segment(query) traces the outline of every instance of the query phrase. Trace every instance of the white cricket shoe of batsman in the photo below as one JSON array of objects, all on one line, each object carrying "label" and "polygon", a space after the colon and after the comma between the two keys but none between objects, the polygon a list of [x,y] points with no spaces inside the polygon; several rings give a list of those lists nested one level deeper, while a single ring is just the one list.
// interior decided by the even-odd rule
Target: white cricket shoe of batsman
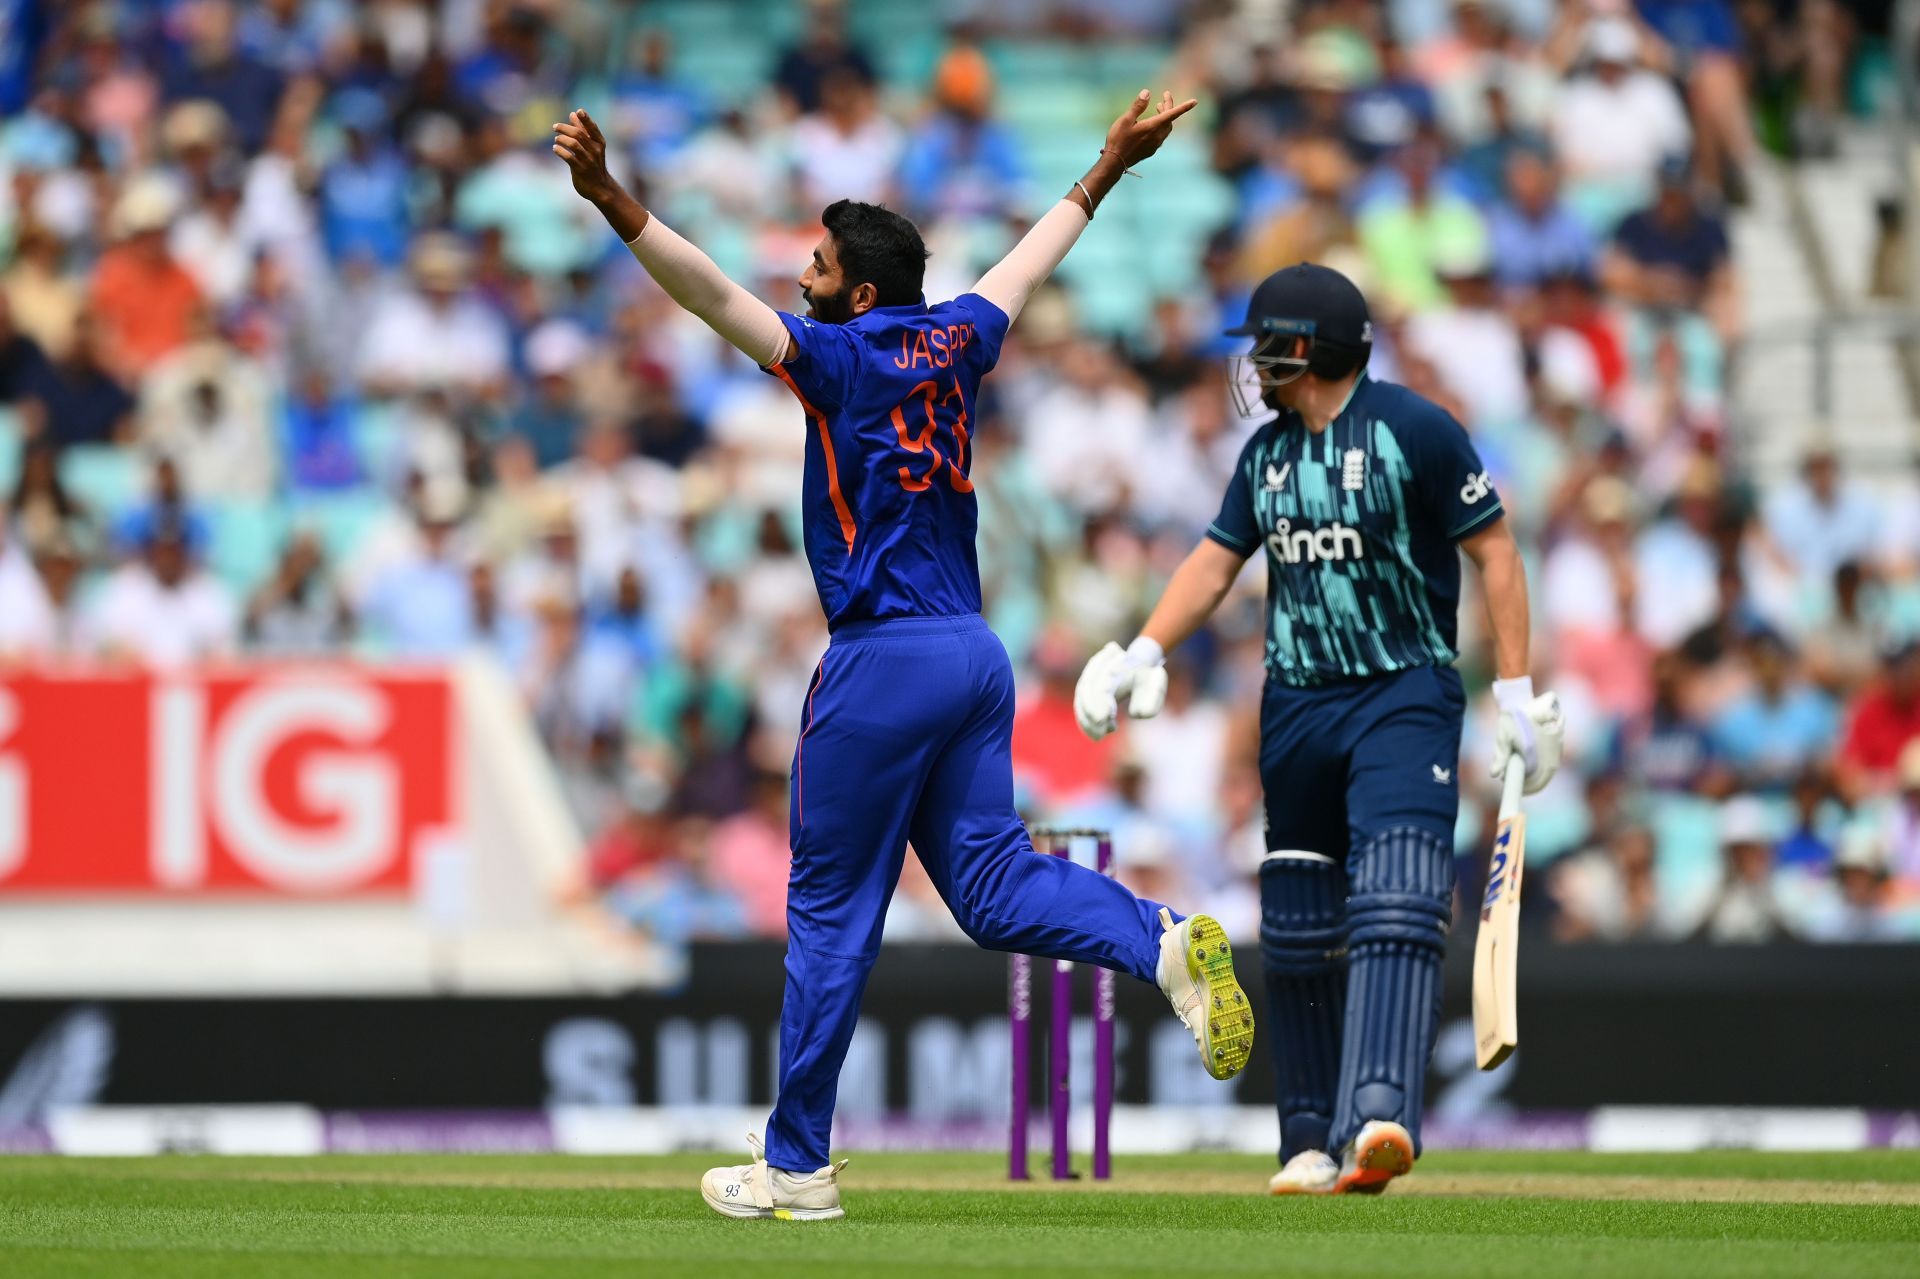
[{"label": "white cricket shoe of batsman", "polygon": [[836,1178],[848,1161],[842,1160],[803,1176],[770,1167],[765,1159],[763,1142],[756,1134],[748,1133],[747,1139],[754,1158],[750,1164],[712,1168],[702,1177],[701,1190],[705,1202],[718,1213],[737,1218],[771,1218],[783,1220],[824,1220],[844,1217]]},{"label": "white cricket shoe of batsman", "polygon": [[1127,697],[1127,714],[1135,719],[1157,716],[1165,702],[1168,680],[1164,665],[1165,655],[1160,643],[1141,635],[1124,650],[1111,641],[1090,658],[1075,686],[1074,707],[1079,728],[1091,739],[1097,740],[1116,730],[1119,697]]},{"label": "white cricket shoe of batsman", "polygon": [[1295,1155],[1269,1181],[1269,1194],[1277,1196],[1299,1194],[1329,1194],[1334,1193],[1341,1169],[1339,1163],[1324,1151],[1308,1150]]},{"label": "white cricket shoe of batsman", "polygon": [[1234,973],[1230,947],[1223,929],[1213,917],[1198,913],[1174,924],[1170,910],[1162,908],[1159,916],[1163,925],[1156,975],[1159,986],[1180,1019],[1193,1034],[1207,1072],[1215,1079],[1230,1079],[1244,1067],[1252,1050],[1254,1027],[1250,1003]]}]

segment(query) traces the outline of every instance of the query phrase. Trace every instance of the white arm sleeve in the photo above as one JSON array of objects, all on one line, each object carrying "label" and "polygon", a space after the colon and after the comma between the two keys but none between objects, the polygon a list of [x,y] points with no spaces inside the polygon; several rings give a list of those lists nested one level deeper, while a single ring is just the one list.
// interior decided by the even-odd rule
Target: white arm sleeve
[{"label": "white arm sleeve", "polygon": [[1088,215],[1077,202],[1063,198],[1037,221],[1015,247],[980,279],[973,291],[1001,309],[1011,321],[1016,319],[1032,292],[1052,274],[1090,222]]},{"label": "white arm sleeve", "polygon": [[658,217],[650,215],[640,234],[626,245],[649,274],[676,303],[705,322],[716,333],[763,367],[779,363],[785,356],[791,338],[777,312],[740,285],[729,279],[708,256],[662,223]]}]

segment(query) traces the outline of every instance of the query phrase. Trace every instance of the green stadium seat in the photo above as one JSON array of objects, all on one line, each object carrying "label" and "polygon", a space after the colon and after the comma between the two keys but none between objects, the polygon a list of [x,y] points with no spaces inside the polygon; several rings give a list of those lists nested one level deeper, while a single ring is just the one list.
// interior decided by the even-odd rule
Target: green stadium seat
[{"label": "green stadium seat", "polygon": [[279,558],[288,531],[289,517],[285,505],[277,501],[211,503],[207,508],[210,531],[208,567],[239,595],[246,596],[270,576]]},{"label": "green stadium seat", "polygon": [[313,530],[319,537],[330,564],[339,565],[351,558],[373,528],[398,508],[378,489],[367,488],[305,498],[299,503],[290,520],[291,527]]},{"label": "green stadium seat", "polygon": [[0,501],[10,495],[17,482],[21,454],[24,442],[22,438],[17,414],[10,408],[0,407]]},{"label": "green stadium seat", "polygon": [[70,494],[88,507],[98,517],[110,519],[133,506],[141,497],[149,467],[147,461],[138,450],[107,445],[73,445],[62,452],[60,464],[61,480]]}]

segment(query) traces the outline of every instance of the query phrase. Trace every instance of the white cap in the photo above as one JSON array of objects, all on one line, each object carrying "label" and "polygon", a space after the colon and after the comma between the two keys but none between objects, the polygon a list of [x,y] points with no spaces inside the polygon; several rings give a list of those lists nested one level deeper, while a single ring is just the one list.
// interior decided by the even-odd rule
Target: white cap
[{"label": "white cap", "polygon": [[175,190],[168,180],[157,174],[144,174],[132,179],[114,206],[112,220],[116,235],[127,237],[145,232],[165,229],[172,220],[178,205]]},{"label": "white cap", "polygon": [[1759,797],[1751,795],[1739,795],[1727,800],[1720,814],[1719,831],[1721,843],[1725,845],[1756,843],[1770,844],[1774,840],[1776,824],[1767,803]]},{"label": "white cap", "polygon": [[526,350],[527,367],[537,377],[568,375],[591,351],[592,341],[580,326],[570,321],[557,319],[543,322],[527,337]]},{"label": "white cap", "polygon": [[1584,31],[1583,44],[1587,55],[1597,62],[1632,64],[1638,63],[1639,38],[1632,25],[1623,18],[1607,17],[1590,22]]},{"label": "white cap", "polygon": [[1844,829],[1838,842],[1834,859],[1835,869],[1859,869],[1883,874],[1887,868],[1886,850],[1878,832],[1873,826],[1856,821]]}]

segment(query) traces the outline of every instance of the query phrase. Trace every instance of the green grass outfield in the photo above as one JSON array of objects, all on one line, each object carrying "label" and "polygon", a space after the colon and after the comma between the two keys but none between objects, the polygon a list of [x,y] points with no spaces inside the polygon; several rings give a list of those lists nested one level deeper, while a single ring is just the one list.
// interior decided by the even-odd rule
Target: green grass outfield
[{"label": "green grass outfield", "polygon": [[353,1276],[715,1276],[1078,1276],[1251,1274],[1461,1276],[1846,1276],[1920,1276],[1920,1151],[1796,1156],[1723,1153],[1666,1156],[1438,1152],[1381,1198],[1271,1199],[1263,1193],[1270,1162],[1242,1156],[1122,1157],[1114,1182],[1007,1186],[999,1157],[980,1155],[856,1155],[844,1178],[849,1219],[818,1224],[723,1220],[704,1208],[696,1186],[709,1157],[340,1156],[312,1158],[0,1159],[0,1276]]}]

